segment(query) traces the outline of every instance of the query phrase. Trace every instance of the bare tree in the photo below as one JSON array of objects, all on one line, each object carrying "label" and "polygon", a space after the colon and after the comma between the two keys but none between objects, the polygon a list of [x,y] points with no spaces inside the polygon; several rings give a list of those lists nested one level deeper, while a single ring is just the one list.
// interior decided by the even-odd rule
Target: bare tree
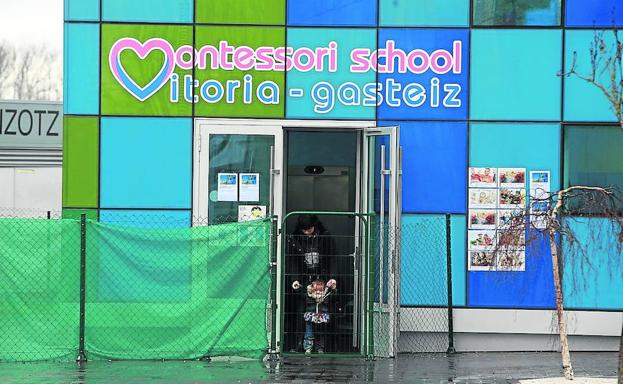
[{"label": "bare tree", "polygon": [[615,23],[610,30],[612,34],[612,41],[606,37],[606,30],[596,30],[591,43],[589,51],[591,65],[587,73],[580,73],[578,69],[577,60],[577,52],[573,51],[573,60],[570,69],[565,76],[574,76],[589,83],[598,88],[607,99],[614,114],[622,129],[623,128],[623,43],[620,38],[618,29]]},{"label": "bare tree", "polygon": [[19,50],[5,42],[0,42],[0,98],[6,98],[22,100],[44,100],[57,101],[62,99],[62,63],[60,54],[37,46],[28,46]]},{"label": "bare tree", "polygon": [[[585,73],[580,73],[577,63],[577,52],[573,51],[573,60],[570,69],[564,76],[574,76],[589,83],[599,89],[609,102],[609,105],[621,129],[623,129],[623,42],[620,37],[616,21],[614,18],[615,13],[613,9],[613,22],[610,30],[612,38],[608,39],[606,34],[607,30],[596,30],[589,48],[590,70]],[[622,326],[619,353],[618,384],[623,384],[623,328]],[[619,237],[619,241],[623,241],[623,231]]]},{"label": "bare tree", "polygon": [[[581,215],[590,213],[607,219],[612,227],[612,233],[617,234],[611,241],[617,244],[619,252],[623,247],[623,217],[621,210],[623,203],[615,189],[589,186],[572,186],[554,193],[543,193],[539,196],[532,196],[530,203],[532,207],[516,211],[509,223],[501,228],[505,235],[506,240],[499,240],[494,250],[500,255],[512,254],[511,250],[522,244],[526,246],[548,239],[551,253],[557,324],[560,342],[563,372],[566,380],[573,380],[574,375],[570,355],[564,311],[562,276],[563,256],[562,249],[563,243],[572,244],[577,248],[577,252],[565,256],[569,258],[577,258],[580,263],[590,263],[590,244],[579,242],[574,230],[566,219],[573,215]],[[502,257],[502,262],[509,266],[513,266],[515,262],[511,259],[505,261]],[[602,236],[602,232],[596,233],[595,237]],[[614,263],[621,260],[610,260]],[[527,232],[529,236],[525,238]]]}]

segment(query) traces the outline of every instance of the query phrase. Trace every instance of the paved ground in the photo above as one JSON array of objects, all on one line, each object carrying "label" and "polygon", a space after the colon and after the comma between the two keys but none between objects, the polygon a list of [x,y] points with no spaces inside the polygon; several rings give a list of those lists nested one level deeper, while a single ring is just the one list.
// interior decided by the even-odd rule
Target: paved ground
[{"label": "paved ground", "polygon": [[[92,361],[82,367],[69,363],[0,363],[0,383],[6,384],[19,383],[104,383],[109,384],[174,383],[178,384],[203,383],[282,383],[357,382],[452,383],[516,383],[519,379],[542,378],[552,378],[561,376],[560,355],[555,353],[463,353],[450,356],[435,354],[400,355],[397,359],[381,359],[373,362],[355,358],[287,357],[277,365],[270,366],[256,361],[232,362],[223,361],[203,362],[160,362],[130,361],[118,362]],[[572,357],[576,377],[612,377],[616,375],[617,353],[575,353]]]}]

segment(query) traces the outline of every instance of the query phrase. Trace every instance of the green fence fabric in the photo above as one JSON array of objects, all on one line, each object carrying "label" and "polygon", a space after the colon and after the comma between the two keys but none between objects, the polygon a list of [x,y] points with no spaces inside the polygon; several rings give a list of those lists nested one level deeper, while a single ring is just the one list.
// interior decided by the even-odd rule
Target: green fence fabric
[{"label": "green fence fabric", "polygon": [[[86,269],[85,350],[87,359],[192,359],[207,356],[240,356],[258,358],[265,354],[268,346],[267,310],[270,281],[269,259],[270,223],[261,221],[177,229],[163,228],[136,228],[103,224],[88,220],[86,227]],[[0,273],[4,295],[1,314],[0,360],[27,360],[48,359],[66,355],[75,358],[78,348],[80,273],[80,220],[24,220],[0,219]]]},{"label": "green fence fabric", "polygon": [[205,356],[234,355],[256,357],[265,355],[267,344],[266,310],[270,279],[269,270],[269,224],[261,222],[230,224],[184,229],[130,229],[92,222],[88,223],[87,266],[86,346],[89,358],[98,357],[121,359],[187,359]]},{"label": "green fence fabric", "polygon": [[79,336],[79,315],[80,227],[77,220],[0,219],[0,361],[67,360],[75,359]]}]

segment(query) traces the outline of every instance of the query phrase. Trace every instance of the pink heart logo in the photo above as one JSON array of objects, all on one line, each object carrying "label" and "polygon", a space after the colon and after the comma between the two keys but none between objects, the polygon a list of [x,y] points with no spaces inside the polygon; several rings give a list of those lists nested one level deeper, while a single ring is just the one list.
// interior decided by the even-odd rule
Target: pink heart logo
[{"label": "pink heart logo", "polygon": [[[153,38],[148,40],[143,44],[133,38],[126,37],[118,40],[111,48],[109,56],[109,65],[114,77],[122,87],[140,101],[144,101],[150,97],[166,84],[170,78],[174,70],[174,50],[170,43],[163,39],[159,38]],[[148,84],[142,87],[137,84],[128,74],[121,63],[120,56],[122,51],[127,49],[134,51],[139,58],[143,59],[153,51],[158,50],[164,53],[164,62],[160,70]]]}]

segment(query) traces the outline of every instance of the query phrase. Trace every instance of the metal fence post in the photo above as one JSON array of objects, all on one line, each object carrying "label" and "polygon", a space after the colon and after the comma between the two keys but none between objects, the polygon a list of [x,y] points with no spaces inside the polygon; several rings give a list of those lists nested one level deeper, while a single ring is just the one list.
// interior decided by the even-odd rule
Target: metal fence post
[{"label": "metal fence post", "polygon": [[86,259],[86,214],[81,214],[80,219],[80,306],[79,329],[79,348],[78,355],[76,359],[78,363],[86,362],[87,360],[85,354],[84,340],[85,328],[85,310],[86,292],[85,287],[86,281],[85,277],[86,273],[86,269],[85,265]]},{"label": "metal fence post", "polygon": [[271,316],[271,337],[269,351],[270,359],[274,361],[279,359],[277,348],[277,336],[276,334],[278,317],[276,304],[277,296],[277,256],[278,218],[274,215],[271,221],[271,255],[270,266],[271,290],[270,294]]},{"label": "metal fence post", "polygon": [[449,213],[445,215],[446,221],[446,255],[447,285],[448,307],[448,347],[446,353],[450,354],[457,353],[454,346],[453,313],[453,305],[452,282],[452,268],[451,257],[452,253],[451,244],[451,216]]}]

